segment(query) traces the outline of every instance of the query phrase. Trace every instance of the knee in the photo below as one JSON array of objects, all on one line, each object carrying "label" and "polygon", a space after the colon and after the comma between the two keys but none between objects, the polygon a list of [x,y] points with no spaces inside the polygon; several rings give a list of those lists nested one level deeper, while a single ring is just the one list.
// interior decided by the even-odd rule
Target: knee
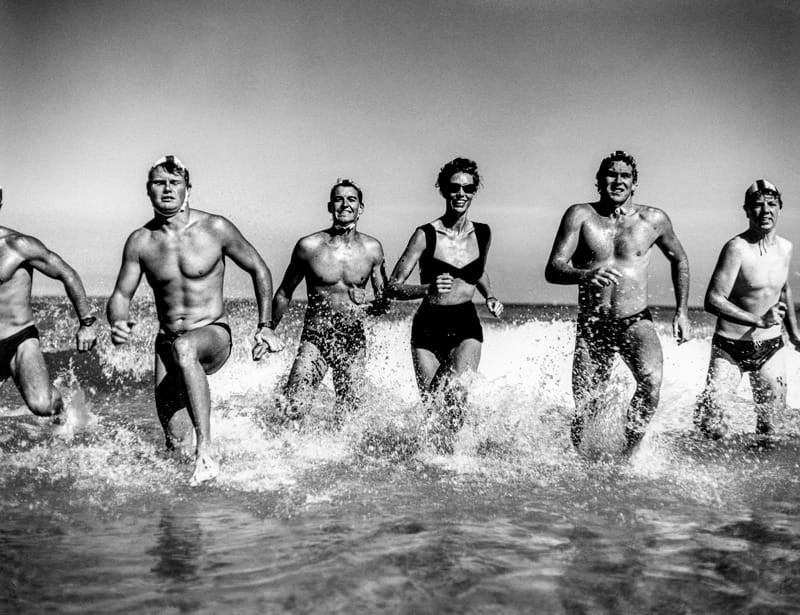
[{"label": "knee", "polygon": [[46,389],[35,392],[27,397],[26,402],[31,412],[38,416],[51,416],[59,412],[57,401],[60,399],[51,386]]},{"label": "knee", "polygon": [[172,346],[173,357],[176,363],[183,368],[198,363],[198,354],[195,344],[183,337],[177,339]]}]

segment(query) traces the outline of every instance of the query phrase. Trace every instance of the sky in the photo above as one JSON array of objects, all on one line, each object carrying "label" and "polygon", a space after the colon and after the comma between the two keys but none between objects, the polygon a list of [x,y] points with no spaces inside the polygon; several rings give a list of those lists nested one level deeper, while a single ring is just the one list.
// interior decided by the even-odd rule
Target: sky
[{"label": "sky", "polygon": [[[78,269],[90,295],[108,296],[113,287],[125,238],[152,215],[144,186],[149,165],[163,154],[177,154],[192,172],[192,207],[224,215],[237,225],[266,260],[277,286],[297,238],[328,226],[327,193],[338,177],[354,178],[364,190],[365,210],[358,229],[381,239],[390,271],[416,227],[443,214],[444,202],[433,185],[440,166],[458,155],[476,160],[485,184],[472,204],[470,218],[490,224],[494,234],[488,266],[495,293],[504,302],[575,303],[576,287],[548,285],[542,274],[561,215],[571,203],[595,200],[594,174],[602,157],[623,148],[635,156],[640,170],[636,201],[666,210],[689,256],[692,276],[690,303],[699,306],[722,243],[747,227],[742,205],[745,188],[759,176],[777,183],[785,198],[778,233],[800,243],[800,138],[796,109],[800,94],[800,5],[789,0],[730,1],[480,0],[318,0],[150,2],[0,0],[0,179],[5,198],[0,224],[34,235]],[[652,257],[650,295],[653,305],[674,302],[667,261],[656,249]],[[250,280],[230,263],[226,294],[252,297]],[[36,277],[35,293],[59,292],[59,286]],[[797,289],[800,255],[794,256],[790,280]]]}]

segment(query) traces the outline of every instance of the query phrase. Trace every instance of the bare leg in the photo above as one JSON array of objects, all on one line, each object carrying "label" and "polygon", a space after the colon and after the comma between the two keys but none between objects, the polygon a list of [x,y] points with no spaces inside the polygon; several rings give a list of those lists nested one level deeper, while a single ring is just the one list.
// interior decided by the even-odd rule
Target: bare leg
[{"label": "bare leg", "polygon": [[[230,335],[224,328],[214,325],[210,325],[184,333],[172,343],[172,360],[184,383],[187,407],[195,429],[196,439],[196,458],[195,469],[190,483],[195,484],[213,479],[219,471],[218,465],[211,454],[210,409],[210,394],[206,374],[220,368],[228,358],[230,347]],[[162,388],[168,379],[164,378],[160,384]]]},{"label": "bare leg", "polygon": [[589,342],[585,339],[577,337],[573,358],[572,381],[572,388],[575,405],[575,412],[571,425],[571,440],[574,446],[578,447],[581,443],[585,421],[592,418],[597,413],[597,397],[603,384],[608,381],[613,363],[613,352],[592,352]]},{"label": "bare leg", "polygon": [[463,425],[467,399],[466,391],[460,381],[460,376],[469,371],[473,372],[477,371],[481,357],[482,343],[475,339],[466,339],[451,351],[447,362],[438,369],[431,386],[434,391],[443,391],[446,416],[450,428],[454,431],[459,430]]},{"label": "bare leg", "polygon": [[620,354],[634,376],[636,383],[636,390],[630,404],[625,431],[626,444],[625,452],[630,453],[642,439],[649,423],[658,406],[663,372],[663,358],[661,346],[653,322],[649,320],[642,320],[635,323],[624,333]]},{"label": "bare leg", "polygon": [[362,401],[365,384],[366,350],[362,348],[357,351],[338,358],[336,363],[333,367],[333,382],[336,395],[335,422],[340,426],[346,412],[359,407]]},{"label": "bare leg", "polygon": [[725,392],[734,391],[738,385],[742,374],[741,370],[728,353],[712,346],[712,350],[707,375],[706,383],[695,410],[694,421],[695,428],[703,435],[708,438],[717,439],[724,437],[726,432],[725,420],[721,395]]},{"label": "bare leg", "polygon": [[156,352],[155,356],[154,379],[154,386],[156,409],[165,437],[167,450],[173,450],[183,442],[184,436],[179,428],[178,413],[187,407],[185,385],[179,371],[173,367],[172,372],[168,372],[166,367],[160,356]]},{"label": "bare leg", "polygon": [[36,416],[54,416],[57,423],[63,412],[63,401],[60,393],[51,383],[47,368],[38,339],[30,338],[21,343],[11,361],[11,375],[27,406]]},{"label": "bare leg", "polygon": [[775,416],[784,410],[786,405],[786,393],[787,389],[786,380],[785,357],[784,352],[778,351],[764,364],[758,372],[753,372],[749,374],[757,415],[757,423],[756,432],[761,435],[769,435],[773,434]]},{"label": "bare leg", "polygon": [[327,363],[317,347],[311,342],[303,341],[300,345],[284,389],[284,394],[288,403],[288,407],[283,408],[286,420],[299,420],[304,413],[301,409],[302,403],[320,383],[326,374],[328,367]]},{"label": "bare leg", "polygon": [[437,373],[441,365],[435,354],[429,350],[412,346],[411,350],[414,369],[417,383],[423,403],[429,403],[433,380]]}]

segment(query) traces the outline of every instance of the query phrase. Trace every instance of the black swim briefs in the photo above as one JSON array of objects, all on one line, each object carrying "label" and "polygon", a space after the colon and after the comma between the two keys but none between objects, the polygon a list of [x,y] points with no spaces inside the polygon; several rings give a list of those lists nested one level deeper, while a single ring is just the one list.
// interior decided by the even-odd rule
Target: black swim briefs
[{"label": "black swim briefs", "polygon": [[716,333],[712,338],[712,349],[716,349],[724,352],[745,372],[759,371],[784,345],[782,336],[772,338],[764,340],[744,340],[727,338]]},{"label": "black swim briefs", "polygon": [[628,329],[636,323],[643,320],[652,321],[652,313],[647,308],[635,314],[622,318],[605,318],[592,314],[578,314],[577,337],[587,341],[591,349],[597,352],[619,352],[623,344],[623,338]]},{"label": "black swim briefs", "polygon": [[441,363],[447,360],[451,351],[463,341],[467,339],[474,339],[483,343],[483,334],[481,324],[474,305],[471,301],[454,305],[433,305],[424,301],[413,318],[411,337],[411,347],[429,350],[435,354]]},{"label": "black swim briefs", "polygon": [[323,317],[319,314],[307,315],[305,321],[300,341],[310,343],[314,345],[328,364],[334,366],[360,352],[366,348],[366,338],[363,319],[352,315],[347,315],[337,312],[327,312]]},{"label": "black swim briefs", "polygon": [[18,348],[23,342],[29,339],[39,339],[38,328],[34,325],[30,325],[10,336],[0,340],[0,378],[6,379],[10,373],[10,364],[11,360],[15,355]]},{"label": "black swim briefs", "polygon": [[[162,331],[157,334],[155,341],[155,351],[169,371],[175,364],[172,348],[175,341],[188,331],[177,332],[164,332]],[[230,356],[232,348],[232,338],[230,326],[224,322],[212,322],[205,326],[218,326],[227,332],[229,340],[228,354],[225,359],[217,368],[212,371],[206,372],[209,376],[221,368]]]}]

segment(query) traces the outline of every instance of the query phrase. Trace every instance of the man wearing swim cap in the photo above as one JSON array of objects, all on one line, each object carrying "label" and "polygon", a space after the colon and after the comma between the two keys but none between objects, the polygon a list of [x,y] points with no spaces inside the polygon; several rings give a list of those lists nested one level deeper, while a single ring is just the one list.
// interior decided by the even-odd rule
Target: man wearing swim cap
[{"label": "man wearing swim cap", "polygon": [[747,189],[743,205],[748,221],[748,229],[728,241],[723,247],[708,287],[705,299],[705,310],[717,316],[706,383],[695,413],[695,426],[704,436],[715,439],[727,434],[722,396],[735,391],[744,372],[748,373],[756,409],[756,433],[764,438],[762,444],[767,445],[774,430],[775,414],[783,410],[786,404],[786,380],[785,353],[779,351],[784,346],[781,327],[785,326],[790,342],[800,349],[800,338],[788,278],[792,249],[791,242],[777,234],[777,223],[782,207],[782,195],[774,184],[760,178]]},{"label": "man wearing swim cap", "polygon": [[258,323],[255,333],[254,359],[260,358],[266,353],[281,350],[281,342],[267,326],[271,316],[270,300],[272,292],[271,273],[259,254],[232,223],[223,217],[190,208],[189,203],[191,185],[188,170],[175,156],[167,156],[157,161],[150,169],[146,186],[155,217],[130,235],[124,248],[121,269],[107,307],[108,320],[112,328],[112,341],[116,346],[129,341],[134,323],[128,319],[130,304],[143,274],[152,288],[160,327],[155,344],[155,398],[158,415],[165,433],[167,448],[172,449],[180,440],[176,418],[178,412],[186,407],[194,425],[196,437],[195,466],[190,483],[197,484],[215,478],[220,468],[211,453],[210,396],[207,375],[218,371],[229,357],[232,345],[230,328],[223,304],[223,286],[226,257],[252,276],[258,313]]},{"label": "man wearing swim cap", "polygon": [[571,385],[577,409],[571,427],[572,442],[577,447],[581,441],[585,420],[596,414],[599,389],[609,380],[615,354],[619,354],[636,379],[636,390],[629,406],[625,431],[625,453],[630,454],[642,438],[659,402],[663,362],[661,346],[648,307],[648,268],[653,247],[657,247],[670,263],[677,310],[673,319],[673,334],[680,344],[689,337],[688,305],[689,275],[688,259],[666,213],[657,208],[635,203],[633,197],[638,178],[636,160],[624,151],[615,151],[602,161],[596,174],[596,185],[600,195],[599,201],[572,205],[564,214],[545,270],[546,279],[553,284],[578,284],[579,310]]},{"label": "man wearing swim cap", "polygon": [[[32,274],[36,271],[61,282],[78,316],[79,326],[76,335],[76,346],[79,352],[92,350],[96,342],[95,320],[82,283],[76,271],[57,254],[51,251],[38,239],[5,227],[0,227],[0,385],[10,376],[19,390],[27,406],[36,416],[55,416],[55,422],[63,422],[63,401],[60,392],[52,385],[40,345],[38,329],[35,325],[31,305]],[[0,188],[0,207],[2,207],[2,188]]]},{"label": "man wearing swim cap", "polygon": [[[293,251],[289,265],[273,300],[273,327],[277,326],[290,303],[294,290],[305,279],[308,297],[304,326],[297,355],[284,391],[286,399],[285,418],[298,419],[303,415],[299,405],[319,384],[330,367],[337,401],[333,423],[341,423],[344,411],[358,405],[361,400],[366,357],[365,313],[382,314],[389,308],[384,290],[386,279],[383,248],[378,239],[357,231],[357,222],[364,208],[362,190],[351,180],[340,178],[332,188],[327,206],[333,220],[330,227],[299,239]],[[367,301],[366,287],[369,281],[372,286],[375,301]]]}]

